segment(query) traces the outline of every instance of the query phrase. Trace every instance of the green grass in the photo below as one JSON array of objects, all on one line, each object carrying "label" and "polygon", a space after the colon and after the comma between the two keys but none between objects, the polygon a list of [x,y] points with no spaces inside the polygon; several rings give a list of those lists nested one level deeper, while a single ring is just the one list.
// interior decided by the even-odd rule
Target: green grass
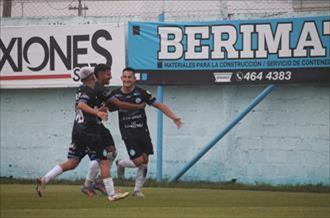
[{"label": "green grass", "polygon": [[[249,184],[244,184],[231,181],[225,182],[216,182],[194,181],[178,181],[173,183],[169,183],[165,180],[161,182],[152,179],[148,179],[144,186],[147,187],[177,188],[198,188],[213,189],[236,190],[244,190],[267,191],[274,191],[297,192],[309,192],[326,193],[330,193],[330,186],[321,184],[307,184],[285,185],[272,185],[263,183]],[[6,177],[0,177],[0,184],[35,184],[35,179],[12,178]],[[81,179],[75,180],[56,179],[50,182],[53,184],[78,185],[83,184],[84,180]],[[133,179],[117,180],[119,179],[114,178],[115,184],[119,186],[134,186],[135,180]]]},{"label": "green grass", "polygon": [[[141,217],[152,218],[184,218],[188,217],[201,218],[218,217],[241,218],[245,217],[256,218],[329,218],[330,210],[329,206],[330,202],[330,197],[329,193],[307,193],[261,191],[237,190],[205,189],[191,188],[176,188],[168,187],[164,188],[146,187],[144,190],[147,198],[141,199],[131,197],[117,202],[109,202],[105,196],[99,195],[93,198],[88,198],[80,193],[78,185],[48,185],[44,198],[38,198],[34,190],[34,185],[28,184],[21,185],[17,184],[1,184],[1,218],[38,218],[42,217],[49,218],[82,217],[90,218],[99,217],[120,217],[137,218]],[[122,190],[131,191],[132,187],[121,187]]]}]

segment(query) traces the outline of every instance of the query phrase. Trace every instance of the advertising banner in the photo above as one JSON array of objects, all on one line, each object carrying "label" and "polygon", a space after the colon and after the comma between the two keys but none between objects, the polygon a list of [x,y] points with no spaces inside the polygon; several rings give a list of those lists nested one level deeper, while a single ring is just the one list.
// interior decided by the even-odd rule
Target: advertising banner
[{"label": "advertising banner", "polygon": [[150,84],[239,84],[278,83],[330,83],[330,18],[326,16],[318,17],[291,18],[250,20],[232,20],[201,22],[130,22],[128,33],[128,66],[136,69],[141,83]]},{"label": "advertising banner", "polygon": [[62,87],[75,87],[79,85],[79,69],[84,66],[94,66],[99,63],[105,63],[111,65],[112,71],[112,76],[111,85],[121,85],[120,79],[121,71],[125,66],[126,62],[125,57],[125,28],[124,24],[105,24],[101,25],[54,26],[35,26],[13,27],[1,27],[0,39],[0,88],[39,88]]}]

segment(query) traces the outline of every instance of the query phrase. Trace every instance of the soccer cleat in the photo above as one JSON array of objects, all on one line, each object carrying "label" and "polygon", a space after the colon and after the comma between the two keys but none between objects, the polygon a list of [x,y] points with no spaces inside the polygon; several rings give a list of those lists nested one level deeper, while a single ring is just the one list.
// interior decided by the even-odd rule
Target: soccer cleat
[{"label": "soccer cleat", "polygon": [[42,180],[43,179],[39,178],[36,180],[36,186],[37,184],[36,189],[36,191],[39,197],[42,197],[43,193],[45,189],[46,185]]},{"label": "soccer cleat", "polygon": [[95,194],[96,196],[96,194],[92,187],[90,187],[82,186],[81,188],[81,192],[85,194],[89,197],[93,197]]},{"label": "soccer cleat", "polygon": [[104,183],[100,180],[101,181],[96,181],[94,185],[93,184],[93,189],[100,191],[102,194],[107,195],[107,193]]},{"label": "soccer cleat", "polygon": [[132,196],[137,197],[143,198],[146,196],[140,191],[134,191],[132,195]]},{"label": "soccer cleat", "polygon": [[118,164],[120,160],[118,160],[116,161],[117,171],[117,178],[121,180],[124,180],[125,174],[125,168],[121,166]]},{"label": "soccer cleat", "polygon": [[128,195],[129,197],[129,192],[118,193],[118,192],[113,195],[111,196],[108,196],[109,201],[114,201],[123,199],[127,197]]}]

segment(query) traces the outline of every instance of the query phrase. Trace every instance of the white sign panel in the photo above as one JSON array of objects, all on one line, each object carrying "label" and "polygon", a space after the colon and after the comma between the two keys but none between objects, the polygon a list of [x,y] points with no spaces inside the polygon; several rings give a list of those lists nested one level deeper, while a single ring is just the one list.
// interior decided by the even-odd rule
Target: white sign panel
[{"label": "white sign panel", "polygon": [[0,88],[39,88],[62,87],[75,87],[80,84],[78,75],[80,67],[89,66],[94,66],[100,63],[105,63],[111,66],[112,76],[111,85],[121,85],[120,77],[122,69],[125,67],[125,35],[124,24],[105,24],[101,25],[58,26],[47,26],[1,27],[0,39]]}]

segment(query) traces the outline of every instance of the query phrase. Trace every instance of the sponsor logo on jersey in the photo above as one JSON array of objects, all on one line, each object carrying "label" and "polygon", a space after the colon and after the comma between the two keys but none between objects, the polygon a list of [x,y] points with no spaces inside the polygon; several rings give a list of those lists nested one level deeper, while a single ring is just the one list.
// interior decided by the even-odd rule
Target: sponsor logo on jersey
[{"label": "sponsor logo on jersey", "polygon": [[135,101],[137,104],[141,103],[142,99],[141,101],[141,98],[136,98]]}]

